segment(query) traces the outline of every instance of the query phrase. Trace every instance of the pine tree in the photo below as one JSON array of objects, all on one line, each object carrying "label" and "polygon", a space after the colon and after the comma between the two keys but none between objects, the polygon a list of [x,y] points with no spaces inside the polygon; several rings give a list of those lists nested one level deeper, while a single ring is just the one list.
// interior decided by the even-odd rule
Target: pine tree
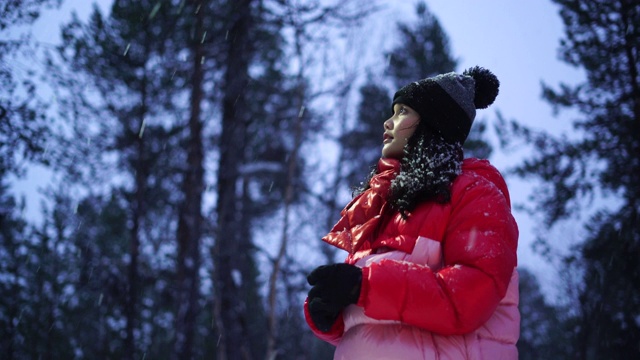
[{"label": "pine tree", "polygon": [[26,335],[21,329],[25,323],[21,323],[23,312],[32,310],[31,304],[27,305],[26,288],[29,279],[26,275],[25,266],[28,246],[24,242],[26,231],[26,222],[20,215],[21,206],[9,192],[6,181],[0,176],[0,350],[7,359],[19,359],[25,356],[27,352],[24,344]]},{"label": "pine tree", "polygon": [[[389,60],[388,72],[392,79],[397,89],[414,81],[453,71],[458,67],[458,61],[451,53],[449,38],[435,15],[430,12],[426,4],[421,1],[416,3],[416,14],[419,20],[414,24],[399,23],[398,28],[400,36],[400,45],[386,55]],[[484,137],[486,129],[486,123],[481,119],[476,119],[467,140],[464,145],[465,156],[486,159],[491,155],[492,147]]]},{"label": "pine tree", "polygon": [[[75,18],[63,28],[63,43],[47,67],[59,102],[61,133],[57,135],[48,154],[64,185],[49,197],[54,206],[33,242],[40,255],[51,257],[46,267],[57,273],[55,279],[46,278],[29,267],[23,272],[40,284],[24,294],[43,306],[41,314],[53,314],[52,334],[68,334],[49,355],[62,358],[94,356],[101,358],[263,358],[267,343],[264,301],[256,258],[258,231],[266,222],[288,212],[295,216],[295,207],[305,194],[304,160],[298,149],[317,125],[313,111],[307,107],[308,85],[304,76],[290,76],[284,32],[285,18],[301,15],[287,11],[289,2],[251,1],[115,1],[107,17],[96,8],[86,23]],[[292,322],[285,305],[275,302],[277,328],[271,335],[273,354],[292,348],[291,358],[311,354],[302,341],[311,335],[299,330],[303,320],[297,313]],[[285,253],[276,278],[277,289],[287,289],[276,297],[297,306],[304,282],[299,265]],[[205,158],[219,160],[216,186],[218,202],[214,223],[207,224],[202,217]],[[316,10],[321,16],[311,18],[321,21],[326,14],[337,14],[339,5],[329,11],[314,4],[300,8]],[[217,245],[212,257],[201,257],[204,243]],[[48,348],[51,338],[41,337],[32,349]],[[68,250],[63,255],[50,250],[51,244]],[[200,275],[213,268],[212,276],[201,281]],[[51,300],[62,293],[66,302]],[[295,268],[295,281],[287,276]],[[204,288],[215,291],[202,295]]]},{"label": "pine tree", "polygon": [[[10,0],[0,3],[0,300],[0,352],[3,358],[12,359],[33,358],[44,348],[33,345],[44,345],[42,328],[47,327],[51,339],[57,338],[59,332],[43,320],[45,297],[52,294],[42,294],[45,285],[41,279],[44,274],[39,272],[40,266],[47,257],[35,254],[40,250],[33,234],[33,229],[24,216],[25,204],[13,195],[7,179],[11,176],[21,177],[29,162],[35,160],[41,161],[49,131],[46,111],[47,103],[39,98],[36,86],[36,63],[27,63],[25,57],[39,55],[37,46],[29,34],[10,31],[21,26],[29,26],[38,18],[44,9],[59,6],[60,0],[32,0],[22,1]],[[63,352],[54,352],[49,341],[47,348],[52,354],[69,355]]]},{"label": "pine tree", "polygon": [[388,72],[396,88],[398,89],[414,81],[454,70],[458,62],[451,54],[448,36],[435,15],[429,11],[427,5],[421,1],[416,4],[417,23],[409,24],[401,22],[397,24],[400,37],[400,44],[391,51],[386,54],[389,62]]},{"label": "pine tree", "polygon": [[[311,111],[301,111],[298,84],[287,78],[281,16],[262,2],[210,1],[181,1],[178,7],[155,1],[134,2],[116,1],[109,18],[102,18],[97,10],[88,24],[74,22],[65,29],[65,45],[61,53],[72,62],[76,74],[87,75],[96,86],[100,99],[95,105],[82,91],[72,91],[74,96],[63,99],[73,124],[92,124],[87,120],[100,117],[98,125],[78,126],[64,148],[70,156],[59,156],[70,178],[95,190],[122,193],[129,212],[130,248],[129,283],[138,282],[137,290],[127,285],[130,295],[122,299],[128,319],[125,333],[134,333],[124,345],[139,354],[146,350],[146,339],[155,335],[141,330],[148,324],[162,336],[173,336],[174,349],[168,352],[179,358],[209,356],[216,351],[220,357],[263,356],[266,343],[263,300],[260,294],[259,271],[254,255],[257,249],[254,239],[257,221],[281,211],[285,188],[292,188],[290,202],[297,201],[302,184],[299,180],[303,167],[302,156],[291,155],[295,144],[292,124],[301,119],[306,122]],[[177,242],[176,273],[146,267],[152,258],[141,250],[157,243],[163,235],[152,224],[164,223],[176,233],[168,240]],[[204,186],[203,158],[219,158],[218,189],[217,223],[207,227],[201,215]],[[161,303],[163,312],[167,302],[176,307],[174,334],[141,311],[147,303]],[[94,188],[96,175],[104,174],[109,153],[117,159],[110,167],[129,180],[126,186]],[[216,295],[207,294],[203,302],[198,279],[202,267],[215,266],[213,286]],[[155,270],[177,284],[162,298],[153,295],[153,284],[144,281],[157,275]],[[216,249],[210,259],[202,259],[199,242],[205,237],[215,237]],[[207,133],[203,109],[215,120],[222,117],[222,126],[211,126]],[[78,76],[61,82],[63,91],[69,85],[83,84],[86,80]],[[98,160],[85,163],[77,160],[82,156]],[[225,333],[235,333],[228,346]],[[291,162],[296,164],[294,173],[286,170]],[[123,96],[142,101],[123,102]],[[218,310],[210,313],[212,301]],[[89,141],[73,141],[81,136]],[[166,338],[156,343],[166,346]],[[212,335],[211,324],[217,324]],[[233,181],[220,181],[232,176]],[[107,184],[110,178],[100,178]],[[156,280],[156,285],[168,279]]]},{"label": "pine tree", "polygon": [[[290,203],[296,202],[301,192],[302,157],[296,153],[296,121],[308,120],[310,112],[301,108],[305,97],[299,83],[286,74],[285,42],[282,34],[284,21],[276,9],[288,4],[268,4],[252,1],[242,1],[229,4],[228,42],[223,63],[225,71],[222,106],[222,131],[219,143],[219,158],[218,187],[216,244],[213,255],[217,285],[217,307],[220,320],[218,329],[222,335],[219,350],[228,358],[237,357],[244,353],[256,357],[264,356],[267,346],[265,310],[258,280],[259,271],[255,256],[258,245],[255,240],[259,222],[271,218]],[[301,142],[309,126],[298,136]]]},{"label": "pine tree", "polygon": [[537,279],[528,269],[518,268],[520,278],[519,285],[520,302],[518,306],[521,318],[520,329],[520,337],[517,344],[519,359],[525,360],[532,359],[572,359],[571,347],[565,345],[570,338],[567,328],[557,320],[563,319],[559,309],[548,303],[541,289]]},{"label": "pine tree", "polygon": [[179,359],[189,359],[194,357],[195,334],[199,308],[199,290],[200,280],[199,273],[201,266],[201,244],[204,231],[202,208],[204,189],[204,165],[203,122],[202,108],[204,101],[204,89],[205,71],[202,60],[205,55],[204,45],[201,36],[205,36],[205,13],[207,9],[193,1],[188,8],[193,12],[193,31],[194,35],[189,42],[189,48],[191,55],[189,106],[188,135],[186,143],[186,167],[184,171],[181,187],[181,191],[184,197],[179,210],[177,234],[178,250],[178,269],[177,283],[179,287],[177,305],[175,357]]},{"label": "pine tree", "polygon": [[16,39],[11,38],[17,34],[11,34],[10,30],[23,26],[31,25],[40,15],[43,9],[59,6],[61,0],[8,0],[0,3],[0,171],[20,175],[24,170],[25,160],[41,160],[40,156],[45,150],[45,143],[50,133],[46,116],[47,102],[43,101],[38,95],[35,78],[37,68],[27,62],[26,57],[32,57],[37,54],[37,48],[29,34],[22,34]]},{"label": "pine tree", "polygon": [[[385,55],[389,65],[386,73],[396,90],[414,81],[444,73],[454,71],[458,62],[451,53],[448,36],[435,15],[430,12],[424,2],[417,2],[415,11],[418,19],[414,24],[398,23],[399,44]],[[344,148],[346,158],[355,160],[347,163],[346,180],[353,186],[364,180],[367,174],[380,156],[382,124],[391,114],[391,105],[392,96],[379,79],[374,82],[370,81],[360,88],[361,101],[358,110],[357,122],[353,129],[342,136],[340,141]],[[472,157],[489,158],[492,148],[483,137],[486,126],[481,120],[477,120],[465,144],[465,154]]]},{"label": "pine tree", "polygon": [[64,321],[63,328],[75,350],[87,356],[127,358],[131,356],[130,352],[137,353],[138,349],[131,350],[130,346],[135,344],[126,334],[130,316],[127,309],[129,305],[129,264],[117,260],[128,253],[131,245],[128,209],[122,206],[126,204],[121,193],[116,193],[106,198],[90,196],[79,200],[72,199],[61,190],[54,195],[54,207],[49,221],[52,225],[51,236],[74,255],[57,274],[60,278],[64,274],[67,280],[57,286],[66,286],[75,290],[67,296],[66,303],[60,304],[58,311],[64,314],[60,320]]},{"label": "pine tree", "polygon": [[[572,124],[577,136],[555,137],[545,132],[537,132],[514,123],[500,136],[506,141],[516,136],[533,145],[535,153],[516,169],[517,175],[539,178],[543,183],[532,195],[533,209],[543,215],[543,227],[550,228],[586,208],[584,204],[599,196],[616,199],[620,206],[595,207],[584,224],[586,237],[565,261],[565,265],[577,265],[581,271],[579,293],[569,304],[569,308],[578,312],[570,321],[575,357],[581,359],[612,358],[635,358],[640,356],[640,323],[640,262],[640,232],[637,225],[640,220],[640,192],[637,185],[640,181],[640,44],[640,2],[631,0],[604,1],[553,0],[559,6],[564,25],[564,37],[561,41],[560,52],[562,60],[585,71],[586,81],[573,86],[561,83],[559,89],[543,86],[543,97],[556,109],[573,109],[580,115]],[[550,247],[553,241],[540,238],[539,242]]]},{"label": "pine tree", "polygon": [[345,175],[346,182],[352,186],[356,186],[361,182],[365,180],[366,175],[372,170],[370,167],[375,165],[380,157],[383,127],[383,121],[389,117],[391,112],[391,99],[386,88],[377,84],[369,83],[364,85],[360,88],[361,102],[358,108],[357,121],[352,130],[341,136],[340,141],[343,147],[345,153],[344,158],[351,160],[346,162],[348,169]]},{"label": "pine tree", "polygon": [[[147,339],[156,336],[163,338],[165,345],[174,329],[175,352],[180,353],[191,351],[193,346],[181,347],[182,341],[190,341],[189,333],[194,331],[193,310],[197,301],[191,294],[197,289],[199,262],[192,254],[199,251],[199,229],[192,233],[191,225],[176,220],[176,210],[186,218],[198,220],[201,216],[199,203],[185,194],[180,195],[180,182],[192,184],[181,178],[193,168],[192,158],[181,149],[181,141],[197,147],[197,137],[182,139],[181,134],[192,134],[179,115],[188,113],[188,106],[179,100],[189,86],[190,64],[197,63],[194,55],[191,63],[178,59],[178,54],[192,43],[200,43],[191,32],[192,17],[184,12],[185,6],[171,7],[156,1],[123,1],[114,1],[110,16],[106,19],[96,7],[87,24],[75,19],[63,29],[63,45],[58,53],[75,73],[57,75],[61,89],[68,94],[61,96],[61,105],[74,136],[60,140],[66,147],[54,151],[60,154],[56,157],[65,178],[93,193],[110,193],[126,203],[126,220],[120,226],[126,229],[128,246],[119,249],[127,254],[112,254],[115,260],[123,257],[127,267],[121,269],[120,279],[126,279],[118,296],[112,299],[117,302],[114,311],[126,322],[124,342],[116,348],[125,348],[121,358],[131,358],[147,352]],[[156,307],[158,303],[166,304],[166,299],[159,299],[152,289],[165,279],[158,279],[155,271],[165,271],[164,264],[152,268],[153,255],[141,249],[159,250],[166,235],[157,230],[160,224],[167,224],[165,228],[188,236],[176,245],[174,236],[171,242],[177,249],[177,268],[164,274],[181,278],[169,301],[173,306],[177,324],[157,326],[154,316],[148,316],[150,310],[158,311],[157,316],[166,316],[166,306]],[[196,206],[198,214],[184,214],[181,204],[188,200]],[[126,179],[123,186],[115,181],[114,172]],[[195,264],[191,271],[185,274],[185,263]],[[106,249],[98,247],[96,257],[104,256]],[[200,197],[203,189],[194,186]],[[100,212],[101,205],[95,204],[96,212]],[[77,137],[88,139],[78,143]],[[106,352],[117,347],[108,346]],[[81,86],[88,82],[93,86]]]}]

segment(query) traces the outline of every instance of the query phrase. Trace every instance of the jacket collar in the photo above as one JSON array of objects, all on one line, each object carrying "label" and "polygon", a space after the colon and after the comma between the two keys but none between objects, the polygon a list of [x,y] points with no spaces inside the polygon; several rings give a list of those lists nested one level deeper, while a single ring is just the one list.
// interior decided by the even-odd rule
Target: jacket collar
[{"label": "jacket collar", "polygon": [[341,212],[341,218],[332,229],[330,233],[323,237],[323,241],[345,250],[352,254],[371,244],[387,206],[387,200],[392,180],[397,176],[400,168],[400,162],[396,159],[383,158],[379,160],[376,173],[369,182],[369,188],[354,198]]}]

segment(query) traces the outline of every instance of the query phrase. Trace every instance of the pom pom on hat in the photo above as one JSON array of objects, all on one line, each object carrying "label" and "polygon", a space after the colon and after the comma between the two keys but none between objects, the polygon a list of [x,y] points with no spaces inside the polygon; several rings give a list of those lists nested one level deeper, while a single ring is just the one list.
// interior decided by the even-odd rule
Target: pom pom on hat
[{"label": "pom pom on hat", "polygon": [[474,104],[477,109],[485,109],[495,101],[499,91],[499,81],[495,75],[488,70],[477,66],[476,66],[464,71],[462,74],[473,78],[475,82],[475,89]]},{"label": "pom pom on hat", "polygon": [[395,93],[392,106],[399,103],[405,104],[417,111],[420,115],[421,121],[425,121],[431,128],[440,133],[445,140],[451,143],[464,143],[469,133],[476,114],[476,109],[484,109],[493,103],[498,94],[499,82],[496,76],[487,69],[476,66],[466,70],[461,75],[454,72],[443,74],[413,82],[403,87]]}]

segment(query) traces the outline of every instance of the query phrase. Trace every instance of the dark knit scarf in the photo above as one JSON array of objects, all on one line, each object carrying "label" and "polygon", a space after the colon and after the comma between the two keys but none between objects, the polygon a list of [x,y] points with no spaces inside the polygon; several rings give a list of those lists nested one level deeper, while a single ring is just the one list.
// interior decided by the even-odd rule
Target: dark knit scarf
[{"label": "dark knit scarf", "polygon": [[380,159],[377,166],[377,172],[369,182],[370,187],[352,200],[341,212],[341,218],[327,235],[322,239],[326,242],[347,251],[351,254],[369,248],[369,246],[362,247],[372,242],[386,211],[389,206],[387,202],[389,195],[392,180],[397,176],[400,170],[400,162],[395,159]]}]

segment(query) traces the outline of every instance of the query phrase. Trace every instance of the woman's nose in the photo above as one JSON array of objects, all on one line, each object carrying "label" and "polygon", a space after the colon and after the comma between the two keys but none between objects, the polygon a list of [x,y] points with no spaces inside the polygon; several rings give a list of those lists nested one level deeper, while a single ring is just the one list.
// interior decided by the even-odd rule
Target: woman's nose
[{"label": "woman's nose", "polygon": [[387,130],[391,130],[393,125],[393,121],[391,119],[387,119],[383,124],[384,129]]}]

